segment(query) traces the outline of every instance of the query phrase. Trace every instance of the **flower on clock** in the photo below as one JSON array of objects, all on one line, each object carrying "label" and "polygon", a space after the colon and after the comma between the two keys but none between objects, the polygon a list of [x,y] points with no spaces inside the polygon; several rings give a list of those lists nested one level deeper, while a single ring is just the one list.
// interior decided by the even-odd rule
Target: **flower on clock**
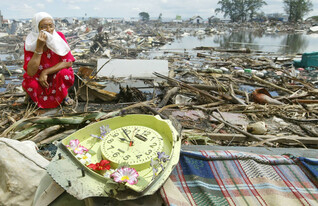
[{"label": "flower on clock", "polygon": [[91,135],[91,136],[97,138],[101,140],[103,140],[103,139],[106,135],[106,134],[110,132],[111,130],[109,127],[109,125],[104,126],[103,124],[101,127],[100,125],[100,136],[92,134]]},{"label": "flower on clock", "polygon": [[152,159],[151,157],[151,161],[150,166],[151,166],[153,171],[153,175],[152,179],[154,179],[158,174],[159,169],[158,171],[159,165],[163,171],[165,168],[163,164],[164,163],[166,163],[169,159],[169,155],[166,155],[165,152],[157,152],[157,157],[156,159]]},{"label": "flower on clock", "polygon": [[139,175],[138,172],[133,168],[123,167],[118,169],[117,170],[109,176],[115,180],[113,181],[121,183],[126,182],[131,185],[137,184]]},{"label": "flower on clock", "polygon": [[151,158],[151,161],[150,166],[152,167],[156,167],[159,163],[159,161],[157,160],[155,160]]},{"label": "flower on clock", "polygon": [[91,154],[87,153],[83,154],[85,153],[81,154],[77,154],[76,156],[77,160],[78,158],[79,160],[82,164],[86,165],[91,163]]},{"label": "flower on clock", "polygon": [[112,167],[108,164],[110,164],[110,161],[106,160],[101,160],[100,162],[95,164],[90,164],[86,166],[88,167],[95,171],[101,171],[108,170]]},{"label": "flower on clock", "polygon": [[161,167],[163,171],[164,169],[163,163],[167,163],[165,162],[170,159],[168,159],[169,157],[169,155],[166,155],[165,152],[159,152],[157,153],[158,157],[159,164]]},{"label": "flower on clock", "polygon": [[158,169],[157,168],[159,164],[159,161],[157,160],[155,160],[151,158],[151,162],[150,165],[152,168],[153,174],[152,181],[158,174]]},{"label": "flower on clock", "polygon": [[157,153],[159,161],[161,162],[165,162],[170,159],[168,159],[169,157],[169,155],[166,155],[165,152],[159,152]]},{"label": "flower on clock", "polygon": [[69,145],[66,145],[66,147],[67,147],[75,153],[78,154],[83,154],[83,153],[88,151],[88,149],[83,146],[82,147],[79,143],[79,140],[77,139],[73,139],[75,140],[70,140]]},{"label": "flower on clock", "polygon": [[111,174],[115,172],[115,170],[114,169],[110,169],[105,172],[104,177],[109,178],[111,178]]}]

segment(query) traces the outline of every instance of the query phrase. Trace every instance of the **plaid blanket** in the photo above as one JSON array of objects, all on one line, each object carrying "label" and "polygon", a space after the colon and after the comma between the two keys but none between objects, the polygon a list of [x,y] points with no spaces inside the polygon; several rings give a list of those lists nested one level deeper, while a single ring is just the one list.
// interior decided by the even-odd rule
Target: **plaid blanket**
[{"label": "plaid blanket", "polygon": [[[296,158],[292,159],[287,156],[279,155],[261,155],[250,153],[234,151],[208,151],[204,150],[199,152],[188,152],[182,151],[179,162],[167,181],[160,190],[161,195],[167,205],[201,205],[205,206],[210,205],[272,205],[276,206],[281,205],[285,206],[302,205],[318,205],[317,169],[318,169],[317,159]],[[308,165],[303,164],[304,162]]]}]

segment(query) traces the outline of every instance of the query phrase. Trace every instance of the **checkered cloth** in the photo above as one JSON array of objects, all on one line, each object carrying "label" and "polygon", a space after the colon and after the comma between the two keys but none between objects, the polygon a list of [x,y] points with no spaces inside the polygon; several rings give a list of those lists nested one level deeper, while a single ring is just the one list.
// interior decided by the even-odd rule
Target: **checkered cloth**
[{"label": "checkered cloth", "polygon": [[292,159],[287,156],[277,155],[261,155],[243,152],[233,151],[208,151],[204,150],[199,152],[181,152],[180,160],[167,182],[163,186],[160,191],[166,205],[200,205],[204,206],[211,205],[252,205],[250,206],[259,205],[289,206],[298,205],[318,205],[318,189],[317,175],[308,169],[308,164],[312,171],[317,171],[318,168],[317,159],[311,159],[310,163],[307,162],[307,166],[302,163],[306,160],[298,158]]}]

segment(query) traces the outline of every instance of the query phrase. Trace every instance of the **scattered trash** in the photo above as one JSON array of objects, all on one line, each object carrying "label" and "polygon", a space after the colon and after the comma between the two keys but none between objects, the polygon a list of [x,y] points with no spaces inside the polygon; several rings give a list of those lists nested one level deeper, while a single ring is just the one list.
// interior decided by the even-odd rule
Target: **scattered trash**
[{"label": "scattered trash", "polygon": [[261,121],[260,122],[252,123],[248,124],[247,127],[247,132],[254,134],[262,135],[266,133],[267,132],[267,128],[265,122]]},{"label": "scattered trash", "polygon": [[[264,33],[299,31],[303,29],[278,23],[274,26],[266,23],[248,23],[239,25],[230,23],[215,23],[214,27],[201,28],[184,22],[177,28],[167,23],[156,24],[152,23],[144,24],[137,22],[104,22],[98,25],[95,20],[69,23],[56,19],[56,26],[63,31],[76,59],[73,66],[77,78],[70,94],[76,102],[72,107],[63,107],[48,111],[44,110],[36,110],[36,105],[24,104],[24,92],[21,88],[23,69],[23,37],[29,32],[30,22],[26,22],[12,35],[0,34],[1,61],[0,90],[0,105],[4,112],[0,126],[1,136],[21,140],[34,140],[40,148],[45,148],[76,129],[106,118],[131,113],[158,114],[164,117],[174,117],[181,125],[183,129],[181,135],[185,144],[208,144],[242,146],[254,145],[255,141],[275,147],[296,147],[295,142],[274,140],[270,143],[263,140],[277,136],[293,136],[308,147],[316,148],[318,140],[314,139],[317,135],[317,96],[318,74],[316,67],[316,52],[299,54],[264,52],[255,44],[230,41],[224,46],[197,46],[193,48],[171,49],[168,46],[182,38],[197,39],[201,40],[216,35],[238,32],[244,28],[251,28]],[[310,26],[303,27],[308,31]]]}]

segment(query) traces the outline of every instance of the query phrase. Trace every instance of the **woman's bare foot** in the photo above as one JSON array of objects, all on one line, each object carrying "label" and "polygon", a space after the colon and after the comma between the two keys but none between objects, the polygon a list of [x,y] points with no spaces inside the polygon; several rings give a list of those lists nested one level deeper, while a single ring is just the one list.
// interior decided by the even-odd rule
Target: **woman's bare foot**
[{"label": "woman's bare foot", "polygon": [[64,100],[64,104],[67,106],[73,105],[74,104],[74,100],[72,99],[67,95]]}]

